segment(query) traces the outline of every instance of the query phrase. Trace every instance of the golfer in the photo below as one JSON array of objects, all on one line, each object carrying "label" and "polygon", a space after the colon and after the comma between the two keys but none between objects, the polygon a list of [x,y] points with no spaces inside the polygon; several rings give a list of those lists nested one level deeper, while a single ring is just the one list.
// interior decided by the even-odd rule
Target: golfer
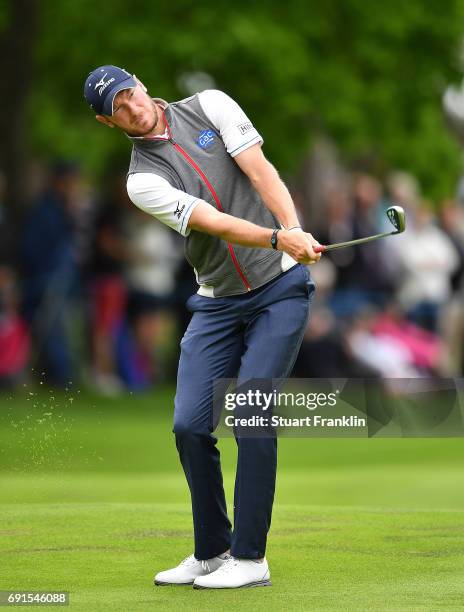
[{"label": "golfer", "polygon": [[312,248],[320,243],[301,229],[290,194],[261,149],[263,140],[239,105],[223,92],[210,89],[173,103],[149,96],[143,83],[123,69],[109,65],[94,69],[85,80],[84,95],[100,124],[121,129],[133,143],[126,189],[133,204],[186,237],[185,254],[195,272],[199,289],[186,303],[193,316],[181,342],[173,425],[176,444],[191,494],[194,531],[194,552],[176,567],[157,573],[154,584],[193,584],[194,588],[232,588],[270,585],[270,573],[265,554],[275,489],[277,446],[275,437],[237,437],[238,455],[234,502],[234,529],[227,514],[217,439],[213,435],[213,380],[232,377],[241,380],[284,378],[290,375],[307,323],[314,287],[307,266],[321,258]]}]

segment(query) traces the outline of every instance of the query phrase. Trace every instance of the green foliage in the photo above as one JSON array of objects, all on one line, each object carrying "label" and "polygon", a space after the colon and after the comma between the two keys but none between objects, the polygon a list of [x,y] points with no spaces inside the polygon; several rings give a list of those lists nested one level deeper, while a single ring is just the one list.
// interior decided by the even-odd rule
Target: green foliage
[{"label": "green foliage", "polygon": [[0,0],[0,34],[3,34],[4,31],[7,26],[9,19],[9,8],[6,0]]},{"label": "green foliage", "polygon": [[95,123],[82,98],[83,82],[88,72],[99,64],[112,63],[126,67],[144,81],[152,94],[172,101],[190,93],[181,89],[180,76],[191,71],[210,73],[218,87],[238,99],[265,138],[265,150],[282,172],[294,172],[316,133],[326,133],[334,139],[348,162],[373,151],[388,167],[400,167],[416,172],[430,196],[440,197],[451,193],[461,167],[458,148],[446,130],[441,114],[441,94],[447,82],[459,80],[458,58],[464,27],[464,0],[391,2],[376,5],[362,0],[329,0],[324,2],[293,0],[283,4],[274,1],[193,3],[186,0],[149,2],[113,0],[110,10],[102,10],[89,0],[58,2],[45,0],[41,4],[41,32],[37,46],[37,72],[30,107],[30,122],[35,149],[45,156],[60,154],[81,158],[89,171],[95,174],[102,169],[109,154],[129,147],[126,139]]}]

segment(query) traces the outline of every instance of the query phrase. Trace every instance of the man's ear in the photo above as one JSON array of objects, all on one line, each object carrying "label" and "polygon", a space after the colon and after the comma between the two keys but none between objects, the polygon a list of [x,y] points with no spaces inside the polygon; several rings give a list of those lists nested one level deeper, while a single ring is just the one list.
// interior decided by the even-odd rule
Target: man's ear
[{"label": "man's ear", "polygon": [[98,121],[112,128],[114,128],[115,127],[112,121],[105,116],[103,115],[96,115],[95,117],[97,121]]}]

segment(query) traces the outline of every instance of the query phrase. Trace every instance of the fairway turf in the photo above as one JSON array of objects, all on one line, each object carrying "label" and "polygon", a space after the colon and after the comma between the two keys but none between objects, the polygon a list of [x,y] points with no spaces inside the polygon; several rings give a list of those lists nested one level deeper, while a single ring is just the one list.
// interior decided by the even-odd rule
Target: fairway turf
[{"label": "fairway turf", "polygon": [[[26,394],[1,401],[0,545],[1,551],[0,589],[70,590],[71,609],[84,611],[103,610],[217,610],[232,606],[247,610],[417,610],[462,609],[464,600],[464,446],[461,439],[377,439],[373,440],[280,439],[277,493],[267,554],[273,587],[224,591],[195,591],[189,587],[152,587],[153,573],[174,565],[193,551],[190,502],[171,433],[172,388],[148,396],[103,400],[91,396],[77,397]],[[220,440],[229,510],[232,506],[233,479],[236,457],[234,440]]]}]

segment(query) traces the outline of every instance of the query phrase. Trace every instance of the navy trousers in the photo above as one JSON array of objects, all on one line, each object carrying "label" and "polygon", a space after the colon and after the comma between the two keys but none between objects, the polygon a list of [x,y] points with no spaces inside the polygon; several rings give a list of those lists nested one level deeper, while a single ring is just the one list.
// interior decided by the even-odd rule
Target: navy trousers
[{"label": "navy trousers", "polygon": [[238,456],[234,496],[234,526],[233,533],[227,512],[217,439],[213,435],[213,380],[221,378],[236,378],[241,382],[256,378],[284,378],[290,375],[306,328],[314,286],[306,266],[298,264],[261,287],[244,294],[222,298],[208,298],[195,294],[187,301],[187,307],[194,313],[182,340],[175,401],[174,428],[176,444],[191,494],[195,544],[194,556],[200,560],[208,559],[230,549],[233,556],[240,558],[258,559],[264,557],[274,498],[277,458],[277,440],[273,437],[254,438],[236,437]]}]

